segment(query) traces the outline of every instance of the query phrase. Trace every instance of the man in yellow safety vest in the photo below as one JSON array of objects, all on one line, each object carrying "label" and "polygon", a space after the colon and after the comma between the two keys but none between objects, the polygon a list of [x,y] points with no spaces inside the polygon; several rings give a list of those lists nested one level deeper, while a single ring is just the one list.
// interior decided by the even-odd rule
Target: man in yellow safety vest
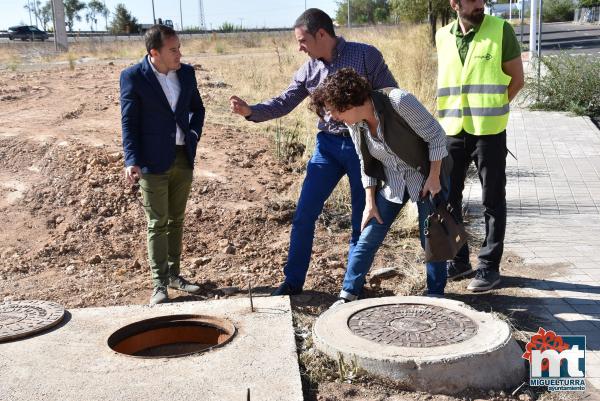
[{"label": "man in yellow safety vest", "polygon": [[[505,20],[484,14],[484,0],[449,0],[451,6],[457,13],[458,19],[436,32],[436,43],[438,54],[438,106],[439,120],[447,135],[448,150],[454,162],[451,174],[449,201],[459,215],[462,208],[462,195],[466,173],[469,165],[474,161],[481,182],[486,234],[479,255],[475,278],[470,282],[468,289],[475,292],[492,289],[500,283],[499,267],[502,255],[506,223],[506,129],[509,113],[509,103],[523,86],[524,78],[520,47],[513,29]],[[448,261],[448,279],[452,280],[469,275],[473,271],[469,259],[469,248],[466,244],[452,261]]]}]

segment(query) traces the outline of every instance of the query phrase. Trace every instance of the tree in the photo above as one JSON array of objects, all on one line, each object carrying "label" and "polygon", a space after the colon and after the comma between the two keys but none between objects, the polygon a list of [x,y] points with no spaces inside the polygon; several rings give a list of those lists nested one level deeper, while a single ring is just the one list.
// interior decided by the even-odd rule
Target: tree
[{"label": "tree", "polygon": [[[350,15],[352,24],[371,24],[387,22],[390,15],[389,0],[351,0],[350,5]],[[339,0],[337,3],[336,17],[335,18],[338,24],[343,25],[347,24],[348,11],[348,0]]]},{"label": "tree", "polygon": [[93,32],[95,27],[97,31],[97,22],[98,16],[102,16],[107,17],[109,13],[109,11],[102,1],[98,0],[91,0],[87,5],[87,11],[85,16],[86,22],[90,23],[90,27]]},{"label": "tree", "polygon": [[30,1],[28,0],[26,5],[24,7],[27,11],[33,14],[35,19],[35,24],[38,25],[38,24],[42,26],[44,25],[41,17],[41,2],[40,0],[36,0]]},{"label": "tree", "polygon": [[434,42],[434,38],[437,27],[437,20],[440,19],[442,26],[447,24],[454,13],[450,5],[448,0],[391,0],[390,3],[391,14],[397,19],[417,23],[427,20],[431,26],[432,42]]},{"label": "tree", "polygon": [[450,17],[453,13],[448,0],[390,0],[390,10],[392,14],[398,17],[398,19],[415,23],[422,22],[429,19],[431,13],[436,19],[439,18],[442,20],[442,25],[448,22]]},{"label": "tree", "polygon": [[69,31],[73,31],[74,20],[81,21],[81,16],[78,14],[87,6],[79,0],[63,0],[66,23],[68,27]]},{"label": "tree", "polygon": [[111,23],[110,30],[113,33],[135,33],[139,32],[139,26],[136,18],[131,15],[131,14],[126,8],[124,4],[117,4],[115,11],[114,17]]},{"label": "tree", "polygon": [[48,0],[41,9],[39,9],[40,14],[40,18],[44,30],[48,30],[47,26],[49,22],[53,21],[53,13],[51,0]]},{"label": "tree", "polygon": [[578,6],[579,7],[590,7],[599,6],[600,4],[600,0],[580,0]]}]

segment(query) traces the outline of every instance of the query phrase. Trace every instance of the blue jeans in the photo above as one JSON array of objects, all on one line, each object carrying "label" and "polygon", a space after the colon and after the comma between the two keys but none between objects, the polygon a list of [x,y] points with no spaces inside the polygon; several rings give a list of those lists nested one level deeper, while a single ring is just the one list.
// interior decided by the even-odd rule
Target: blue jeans
[{"label": "blue jeans", "polygon": [[[376,205],[384,224],[379,224],[375,218],[371,219],[361,234],[358,242],[351,255],[346,272],[343,284],[343,289],[339,296],[352,300],[356,299],[360,294],[365,282],[365,278],[371,267],[376,252],[382,243],[392,224],[404,205],[410,200],[406,193],[402,205],[388,201],[377,192],[376,197]],[[427,281],[427,292],[431,295],[443,295],[447,276],[446,261],[426,263]],[[424,247],[424,222],[431,208],[427,201],[417,201],[419,228],[421,244]]]},{"label": "blue jeans", "polygon": [[349,257],[360,236],[360,225],[365,203],[365,192],[361,182],[360,163],[353,143],[350,137],[346,137],[335,135],[325,132],[319,132],[316,139],[315,151],[307,166],[306,176],[301,191],[293,221],[290,237],[290,245],[287,262],[284,269],[285,281],[293,287],[300,290],[303,286],[309,266],[312,250],[316,220],[321,213],[325,202],[343,176],[348,175],[351,193],[352,215],[352,233],[350,241]]}]

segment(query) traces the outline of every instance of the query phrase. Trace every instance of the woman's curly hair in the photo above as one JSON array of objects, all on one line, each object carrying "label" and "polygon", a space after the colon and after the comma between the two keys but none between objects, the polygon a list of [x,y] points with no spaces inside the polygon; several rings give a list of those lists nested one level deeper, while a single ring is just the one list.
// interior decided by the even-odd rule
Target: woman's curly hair
[{"label": "woman's curly hair", "polygon": [[326,104],[338,112],[343,112],[353,107],[360,106],[369,98],[371,90],[369,82],[352,68],[342,68],[326,78],[317,88],[311,96],[311,101],[308,107],[323,119],[324,116]]}]

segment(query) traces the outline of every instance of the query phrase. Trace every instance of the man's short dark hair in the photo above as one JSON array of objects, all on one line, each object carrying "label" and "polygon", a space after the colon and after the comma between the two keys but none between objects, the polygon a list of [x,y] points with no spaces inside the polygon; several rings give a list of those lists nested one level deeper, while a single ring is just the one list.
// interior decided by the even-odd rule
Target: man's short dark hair
[{"label": "man's short dark hair", "polygon": [[308,33],[314,36],[319,29],[325,30],[331,37],[336,37],[332,19],[328,14],[321,10],[316,8],[309,8],[300,15],[295,22],[294,28],[304,27]]},{"label": "man's short dark hair", "polygon": [[157,24],[149,28],[145,35],[145,43],[148,55],[151,49],[159,50],[163,47],[163,43],[165,39],[172,37],[177,35],[176,31],[172,28],[164,25]]}]

